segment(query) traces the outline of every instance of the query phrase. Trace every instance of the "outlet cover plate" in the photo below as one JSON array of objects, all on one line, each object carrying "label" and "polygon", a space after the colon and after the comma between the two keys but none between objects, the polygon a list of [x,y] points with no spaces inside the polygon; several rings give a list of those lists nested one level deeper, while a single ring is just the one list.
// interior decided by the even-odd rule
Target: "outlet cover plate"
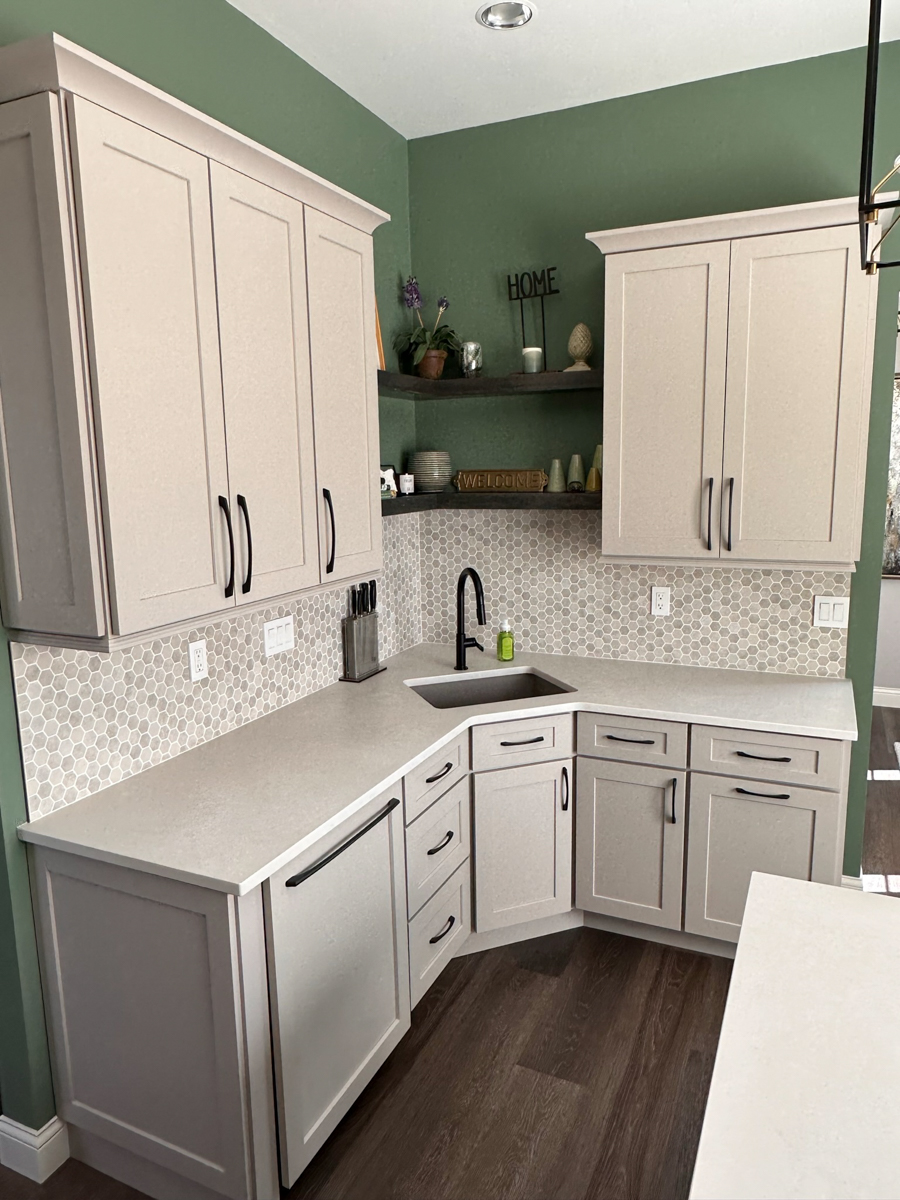
[{"label": "outlet cover plate", "polygon": [[189,656],[190,678],[193,683],[208,677],[207,643],[205,639],[189,642]]},{"label": "outlet cover plate", "polygon": [[268,657],[294,649],[295,644],[295,637],[294,616],[291,614],[263,624],[265,656]]},{"label": "outlet cover plate", "polygon": [[827,628],[848,628],[850,597],[822,596],[815,596],[814,603],[813,626]]},{"label": "outlet cover plate", "polygon": [[663,617],[671,615],[671,588],[667,586],[651,587],[651,615]]}]

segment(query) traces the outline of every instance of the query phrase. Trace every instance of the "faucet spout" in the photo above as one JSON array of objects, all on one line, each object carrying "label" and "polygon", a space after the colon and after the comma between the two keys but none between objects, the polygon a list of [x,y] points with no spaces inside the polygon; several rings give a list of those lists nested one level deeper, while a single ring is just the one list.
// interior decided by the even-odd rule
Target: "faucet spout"
[{"label": "faucet spout", "polygon": [[456,641],[456,670],[467,670],[466,652],[468,648],[476,648],[483,652],[485,647],[475,638],[465,636],[465,606],[466,584],[468,579],[472,580],[475,593],[477,622],[482,626],[486,624],[486,618],[483,586],[480,576],[473,568],[467,567],[460,574],[457,584],[457,618]]}]

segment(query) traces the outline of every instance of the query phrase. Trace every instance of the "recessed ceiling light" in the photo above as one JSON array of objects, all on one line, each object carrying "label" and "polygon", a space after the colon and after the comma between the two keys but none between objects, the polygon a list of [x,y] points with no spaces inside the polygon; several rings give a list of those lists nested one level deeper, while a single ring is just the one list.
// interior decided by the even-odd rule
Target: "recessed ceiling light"
[{"label": "recessed ceiling light", "polygon": [[506,30],[521,27],[531,20],[535,13],[533,4],[521,2],[498,2],[481,5],[476,14],[477,21],[488,29],[499,30]]}]

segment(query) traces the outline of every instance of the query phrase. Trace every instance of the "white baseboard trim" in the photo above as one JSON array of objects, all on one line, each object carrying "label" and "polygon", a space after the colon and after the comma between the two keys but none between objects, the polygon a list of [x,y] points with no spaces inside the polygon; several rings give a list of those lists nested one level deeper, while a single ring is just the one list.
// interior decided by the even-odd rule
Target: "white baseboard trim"
[{"label": "white baseboard trim", "polygon": [[873,690],[873,704],[876,706],[900,708],[900,688],[896,688],[880,687],[876,686]]},{"label": "white baseboard trim", "polygon": [[841,882],[841,887],[863,891],[863,882],[861,876],[856,876],[842,875]]},{"label": "white baseboard trim", "polygon": [[0,1115],[0,1164],[25,1176],[36,1183],[43,1184],[69,1157],[68,1127],[56,1116],[39,1130],[34,1130],[15,1121],[6,1116]]}]

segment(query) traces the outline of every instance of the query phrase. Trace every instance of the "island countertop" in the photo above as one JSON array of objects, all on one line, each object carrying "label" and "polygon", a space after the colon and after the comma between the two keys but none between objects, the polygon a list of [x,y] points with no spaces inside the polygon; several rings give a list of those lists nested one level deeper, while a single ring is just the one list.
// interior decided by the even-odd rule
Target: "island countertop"
[{"label": "island countertop", "polygon": [[[421,644],[386,661],[387,670],[360,684],[335,684],[18,829],[24,841],[240,895],[245,894],[469,726],[505,719],[560,712],[587,711],[851,741],[857,736],[852,684],[848,681],[769,673],[551,655],[518,654],[510,668],[533,667],[576,689],[564,694],[451,709],[436,709],[405,684],[406,680],[453,674],[453,649],[445,645]],[[502,669],[492,656],[469,654],[471,672]]]}]

